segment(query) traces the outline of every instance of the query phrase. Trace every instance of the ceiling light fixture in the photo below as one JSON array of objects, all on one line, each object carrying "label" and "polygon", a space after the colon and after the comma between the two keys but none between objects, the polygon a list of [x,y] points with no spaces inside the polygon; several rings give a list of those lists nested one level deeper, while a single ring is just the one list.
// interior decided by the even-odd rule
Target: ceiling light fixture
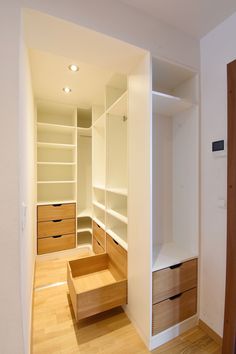
[{"label": "ceiling light fixture", "polygon": [[66,94],[70,93],[72,91],[71,88],[67,87],[64,87],[63,90]]},{"label": "ceiling light fixture", "polygon": [[71,64],[70,66],[69,64],[69,68],[68,66],[69,70],[71,70],[72,72],[76,72],[80,69],[79,68],[76,64]]}]

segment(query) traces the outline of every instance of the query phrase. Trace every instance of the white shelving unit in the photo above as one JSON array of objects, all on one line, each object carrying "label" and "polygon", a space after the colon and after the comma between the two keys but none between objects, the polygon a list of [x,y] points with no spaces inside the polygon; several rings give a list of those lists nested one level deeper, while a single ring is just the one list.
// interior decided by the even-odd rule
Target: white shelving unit
[{"label": "white shelving unit", "polygon": [[127,213],[127,199],[128,195],[127,182],[127,105],[128,93],[125,87],[117,89],[113,87],[106,87],[106,111],[98,119],[94,119],[93,130],[93,219],[100,226],[117,242],[124,248],[128,250],[127,229],[128,220]]},{"label": "white shelving unit", "polygon": [[37,109],[37,197],[37,201],[42,204],[51,203],[57,200],[64,202],[71,200],[76,201],[77,178],[76,163],[75,159],[77,147],[76,124],[76,111],[75,107],[66,105],[56,104],[49,102],[38,102]]}]

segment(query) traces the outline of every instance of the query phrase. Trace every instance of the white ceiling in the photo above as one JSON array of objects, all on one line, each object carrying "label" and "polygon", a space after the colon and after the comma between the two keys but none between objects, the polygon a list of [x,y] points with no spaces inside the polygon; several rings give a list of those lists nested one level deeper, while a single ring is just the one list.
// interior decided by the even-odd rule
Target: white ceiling
[{"label": "white ceiling", "polygon": [[[95,66],[75,60],[45,52],[31,49],[29,52],[34,96],[38,99],[45,99],[58,102],[76,105],[82,108],[90,108],[92,104],[96,105],[100,105],[104,104],[104,97],[105,93],[104,88],[107,83],[113,74],[113,72],[111,71],[100,69]],[[73,63],[77,64],[79,67],[79,71],[74,73],[69,70],[68,66]],[[69,94],[65,94],[62,89],[66,86],[70,87],[72,90]]]},{"label": "white ceiling", "polygon": [[[100,105],[104,104],[105,96],[105,88],[106,84],[115,85],[123,84],[123,75],[128,74],[139,59],[146,52],[141,49],[123,42],[93,31],[44,14],[29,10],[26,10],[24,14],[25,34],[26,45],[29,49],[34,96],[39,99],[45,99],[57,102],[66,103],[76,105],[82,108],[88,108],[96,104]],[[73,63],[77,64],[80,68],[79,72],[74,73],[68,70],[68,65]],[[73,91],[66,95],[61,89],[68,85]]]},{"label": "white ceiling", "polygon": [[140,10],[155,18],[191,35],[191,36],[199,39],[205,35],[216,26],[229,16],[236,11],[236,0],[119,0],[124,3]]}]

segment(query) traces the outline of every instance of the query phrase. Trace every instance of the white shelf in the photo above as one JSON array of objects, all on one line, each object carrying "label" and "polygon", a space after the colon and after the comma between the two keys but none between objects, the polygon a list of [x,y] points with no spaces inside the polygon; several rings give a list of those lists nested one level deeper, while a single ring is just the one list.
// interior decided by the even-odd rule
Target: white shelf
[{"label": "white shelf", "polygon": [[96,189],[103,191],[105,191],[105,186],[99,185],[93,185],[93,188]]},{"label": "white shelf", "polygon": [[102,210],[105,210],[105,206],[102,204],[98,202],[94,201],[93,200],[93,205],[97,207]]},{"label": "white shelf", "polygon": [[127,188],[118,188],[108,187],[106,190],[109,192],[121,195],[126,196],[128,195],[128,191]]},{"label": "white shelf", "polygon": [[105,230],[105,224],[101,222],[98,218],[94,217],[93,216],[93,220],[104,230]]},{"label": "white shelf", "polygon": [[169,243],[168,243],[161,245],[158,246],[158,252],[157,257],[154,261],[152,272],[159,270],[175,265],[198,257],[198,255],[197,254],[185,249],[179,245],[173,242]]},{"label": "white shelf", "polygon": [[77,218],[88,217],[92,218],[91,217],[92,214],[91,209],[85,209],[81,211],[77,214]]},{"label": "white shelf", "polygon": [[65,144],[51,143],[39,142],[37,143],[38,147],[41,147],[57,148],[66,149],[73,149],[77,146],[73,144]]},{"label": "white shelf", "polygon": [[120,212],[115,211],[112,209],[107,209],[106,212],[114,217],[120,221],[121,221],[126,224],[128,224],[128,217],[123,215],[123,213],[118,213]]},{"label": "white shelf", "polygon": [[107,232],[118,244],[126,250],[128,250],[128,246],[127,242],[122,239],[118,234],[119,233],[118,231],[120,230],[116,230],[116,232],[112,231],[114,230],[108,229]]},{"label": "white shelf", "polygon": [[72,181],[39,181],[36,183],[41,184],[65,184],[76,183],[76,181],[74,180],[70,180]]},{"label": "white shelf", "polygon": [[44,128],[52,130],[63,130],[63,131],[67,129],[70,130],[75,130],[76,127],[74,126],[62,125],[50,123],[47,123],[37,122],[37,126],[41,128]]},{"label": "white shelf", "polygon": [[76,165],[76,163],[74,162],[37,162],[37,165]]},{"label": "white shelf", "polygon": [[79,135],[84,136],[92,136],[92,127],[87,128],[77,127],[77,133],[78,131]]},{"label": "white shelf", "polygon": [[111,106],[107,109],[106,113],[113,115],[123,116],[127,116],[127,91],[125,91]]},{"label": "white shelf", "polygon": [[82,228],[79,228],[77,229],[77,233],[89,232],[92,233],[92,228],[90,227],[86,227]]},{"label": "white shelf", "polygon": [[76,203],[76,200],[52,200],[50,201],[45,201],[37,202],[37,205],[44,205],[59,204],[67,204]]},{"label": "white shelf", "polygon": [[192,107],[193,103],[181,98],[156,91],[152,91],[153,107],[153,112],[161,115],[168,116],[172,116],[176,114],[186,110]]}]

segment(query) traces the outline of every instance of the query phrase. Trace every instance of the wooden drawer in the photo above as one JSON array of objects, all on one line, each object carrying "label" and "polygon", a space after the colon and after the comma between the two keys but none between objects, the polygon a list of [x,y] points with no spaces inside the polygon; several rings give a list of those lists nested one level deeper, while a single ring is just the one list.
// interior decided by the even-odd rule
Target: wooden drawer
[{"label": "wooden drawer", "polygon": [[38,238],[42,238],[52,236],[62,235],[75,233],[75,219],[66,219],[62,220],[58,219],[60,220],[41,222],[38,223]]},{"label": "wooden drawer", "polygon": [[38,206],[38,222],[45,221],[53,220],[66,219],[75,218],[76,216],[75,207],[75,203],[71,203],[73,204],[56,204],[48,205]]},{"label": "wooden drawer", "polygon": [[185,291],[197,286],[197,259],[195,259],[161,270],[153,273],[153,304],[157,303],[166,299],[170,297]]},{"label": "wooden drawer", "polygon": [[69,234],[67,235],[57,236],[45,238],[42,238],[38,239],[38,254],[42,254],[47,253],[59,251],[67,249],[74,248],[75,246],[75,234]]},{"label": "wooden drawer", "polygon": [[97,223],[93,221],[93,235],[97,240],[103,248],[105,251],[105,232]]},{"label": "wooden drawer", "polygon": [[157,304],[153,305],[152,312],[152,334],[155,335],[176,324],[194,315],[197,311],[197,288],[189,290]]},{"label": "wooden drawer", "polygon": [[100,254],[105,252],[105,251],[101,244],[100,243],[96,238],[96,237],[93,236],[93,240],[92,244],[93,248],[93,252],[96,254]]},{"label": "wooden drawer", "polygon": [[87,257],[72,261],[67,262],[67,279],[69,291],[76,319],[78,321],[82,319],[110,309],[127,303],[127,270],[124,266],[127,262],[127,252],[124,260],[122,257],[123,263],[121,266],[117,267],[117,264],[123,255],[118,257],[118,260],[115,256],[119,250],[116,244],[111,240],[109,240],[108,253]]}]

